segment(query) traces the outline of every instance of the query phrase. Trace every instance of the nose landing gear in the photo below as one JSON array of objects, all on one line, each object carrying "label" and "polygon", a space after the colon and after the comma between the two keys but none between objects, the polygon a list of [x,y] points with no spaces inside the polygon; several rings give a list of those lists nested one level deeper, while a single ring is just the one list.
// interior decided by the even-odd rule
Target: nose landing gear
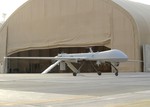
[{"label": "nose landing gear", "polygon": [[[115,70],[115,76],[118,76],[118,69],[114,66],[116,65],[111,64],[113,63],[106,62],[106,63],[111,65]],[[118,62],[116,66],[120,66],[119,65],[119,64]]]}]

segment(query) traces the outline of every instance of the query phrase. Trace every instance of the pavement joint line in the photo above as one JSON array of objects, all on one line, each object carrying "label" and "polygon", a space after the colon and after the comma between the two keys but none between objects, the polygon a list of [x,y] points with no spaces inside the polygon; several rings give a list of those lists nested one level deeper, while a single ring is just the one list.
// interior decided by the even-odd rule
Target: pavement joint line
[{"label": "pavement joint line", "polygon": [[150,90],[144,90],[146,91],[141,91],[131,92],[119,94],[116,94],[107,96],[97,97],[98,98],[104,100],[112,100],[117,99],[130,97],[141,94],[145,94],[150,95]]},{"label": "pavement joint line", "polygon": [[82,97],[78,96],[80,97],[70,98],[66,98],[68,99],[64,98],[66,99],[62,98],[54,99],[40,100],[26,101],[21,101],[15,102],[17,101],[13,102],[0,102],[0,106],[13,106],[20,105],[24,105],[29,104],[27,105],[32,104],[37,104],[50,103],[54,102],[52,103],[56,102],[54,103],[58,102],[57,103],[73,100],[75,101],[87,99],[92,97],[88,96],[90,97]]},{"label": "pavement joint line", "polygon": [[[0,93],[3,93],[3,92],[7,93],[7,92],[8,91],[8,93],[9,93],[13,92],[11,93],[15,92],[15,94],[19,94],[19,95],[23,94],[23,97],[26,93],[31,94],[35,95],[34,94],[38,95],[43,94],[42,96],[46,94],[49,95],[53,94],[51,95],[53,96],[54,94],[54,97],[52,97],[45,99],[41,99],[41,98],[36,100],[30,99],[31,100],[25,99],[25,100],[21,98],[22,99],[17,99],[19,100],[23,100],[21,101],[14,101],[8,100],[11,102],[6,101],[2,101],[0,102],[0,106],[15,106],[19,105],[34,104],[38,104],[49,103],[56,102],[54,103],[58,102],[57,103],[68,101],[74,100],[75,101],[83,100],[92,98],[95,96],[81,95],[76,95],[62,94],[46,93],[29,92],[25,91],[17,91],[7,90],[0,90]],[[8,96],[9,100],[10,99],[15,96]],[[0,95],[2,96],[1,94]],[[63,97],[60,97],[61,96]]]},{"label": "pavement joint line", "polygon": [[87,99],[92,97],[82,97],[78,96],[80,97],[68,98],[58,98],[54,99],[40,100],[26,101],[21,101],[7,102],[0,102],[0,105],[18,105],[22,104],[20,105],[25,104],[36,104],[34,103],[39,104],[44,103],[57,102],[59,103],[60,102],[68,101],[73,100],[77,100],[75,101],[79,100],[84,99],[82,100]]},{"label": "pavement joint line", "polygon": [[132,102],[126,103],[116,104],[112,106],[113,105],[106,105],[109,107],[150,107],[150,99],[148,100],[139,100]]},{"label": "pavement joint line", "polygon": [[[0,106],[12,106],[13,104],[13,106],[17,105],[21,105],[32,104],[40,104],[44,103],[57,102],[62,102],[70,100],[75,100],[75,98],[69,98],[71,99],[55,99],[51,100],[53,99],[49,100],[41,100],[29,101],[25,101],[11,102],[0,102]],[[78,98],[76,98],[76,99],[80,99]]]}]

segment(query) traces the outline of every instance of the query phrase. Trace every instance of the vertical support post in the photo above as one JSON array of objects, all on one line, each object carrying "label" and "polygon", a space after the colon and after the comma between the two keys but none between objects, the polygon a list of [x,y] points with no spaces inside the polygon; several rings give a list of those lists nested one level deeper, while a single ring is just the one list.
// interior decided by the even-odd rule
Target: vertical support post
[{"label": "vertical support post", "polygon": [[[8,67],[7,63],[8,65],[8,61],[7,60],[9,59],[5,58],[4,57],[3,68],[3,73],[7,73],[8,71],[7,67],[8,69]],[[7,35],[6,33],[6,38],[5,51],[5,57],[7,57],[7,53],[8,45],[8,25],[7,27],[7,32],[6,30]]]},{"label": "vertical support post", "polygon": [[8,66],[7,63],[8,65],[8,59],[6,58],[4,58],[3,71],[3,73],[7,73],[8,69],[7,70]]}]

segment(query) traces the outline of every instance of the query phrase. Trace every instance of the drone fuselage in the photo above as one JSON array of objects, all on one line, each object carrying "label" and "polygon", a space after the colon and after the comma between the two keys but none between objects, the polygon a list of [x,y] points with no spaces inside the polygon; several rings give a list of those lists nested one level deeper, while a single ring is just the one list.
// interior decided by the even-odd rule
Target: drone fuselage
[{"label": "drone fuselage", "polygon": [[77,61],[84,60],[94,61],[107,62],[124,62],[128,60],[128,56],[121,51],[119,50],[113,49],[115,50],[110,50],[102,52],[85,53],[67,54],[65,53],[61,54],[58,54],[58,56],[56,56],[56,58],[61,59],[65,61],[68,60],[66,61],[77,60]]}]

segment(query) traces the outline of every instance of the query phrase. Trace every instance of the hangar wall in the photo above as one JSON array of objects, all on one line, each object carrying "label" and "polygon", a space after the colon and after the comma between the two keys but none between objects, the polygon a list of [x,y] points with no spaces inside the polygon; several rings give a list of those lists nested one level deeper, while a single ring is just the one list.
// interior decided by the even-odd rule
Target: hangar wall
[{"label": "hangar wall", "polygon": [[[135,40],[136,40],[134,28],[132,20],[130,20],[130,18],[127,13],[122,14],[124,13],[123,12],[115,8],[113,8],[113,14],[112,18],[113,16],[112,33],[112,37],[111,42],[112,40],[111,48],[116,48],[122,50],[128,55],[129,59],[135,59],[137,58],[135,54],[136,50],[134,49],[137,49],[135,45]],[[137,64],[136,66],[135,63],[125,63],[124,65],[122,64],[121,66],[123,70],[128,71],[136,71],[139,70],[135,68],[137,68]],[[129,66],[130,68],[130,69],[128,68]]]},{"label": "hangar wall", "polygon": [[[140,59],[139,55],[140,53],[135,50],[139,44],[134,42],[139,39],[136,35],[136,28],[133,19],[129,14],[129,13],[119,6],[112,1],[108,0],[29,0],[26,4],[19,8],[7,21],[4,26],[0,31],[0,47],[2,50],[0,53],[0,57],[1,65],[3,65],[3,56],[7,56],[20,51],[36,49],[46,49],[62,47],[77,47],[100,46],[106,46],[110,48],[116,48],[121,50],[125,52],[129,57],[129,59]],[[118,68],[122,71],[131,71],[140,70],[139,65],[135,65],[135,63],[124,63]]]},{"label": "hangar wall", "polygon": [[150,20],[149,22],[150,16],[150,5],[148,5],[136,2],[132,2],[127,0],[113,0],[115,3],[119,5],[127,11],[128,11],[128,13],[132,16],[135,21],[135,23],[137,27],[138,33],[140,33],[136,36],[139,36],[139,41],[141,46],[143,46],[143,44],[150,44],[150,35],[149,37],[150,31]]},{"label": "hangar wall", "polygon": [[[21,49],[27,49],[36,47],[40,48],[47,47],[53,48],[51,47],[77,46],[100,45],[104,45],[109,43],[111,35],[110,34],[110,16],[111,8],[105,1],[101,1],[93,2],[96,0],[85,0],[71,0],[35,0],[31,0],[29,4],[23,8],[10,19],[9,28],[9,32],[11,32],[11,35],[9,35],[8,42],[9,43],[8,48],[8,53],[16,52],[17,51]],[[19,41],[15,39],[13,38],[17,38]],[[106,10],[105,12],[102,10]],[[95,5],[97,6],[92,6]],[[18,32],[13,32],[16,31]]]}]

